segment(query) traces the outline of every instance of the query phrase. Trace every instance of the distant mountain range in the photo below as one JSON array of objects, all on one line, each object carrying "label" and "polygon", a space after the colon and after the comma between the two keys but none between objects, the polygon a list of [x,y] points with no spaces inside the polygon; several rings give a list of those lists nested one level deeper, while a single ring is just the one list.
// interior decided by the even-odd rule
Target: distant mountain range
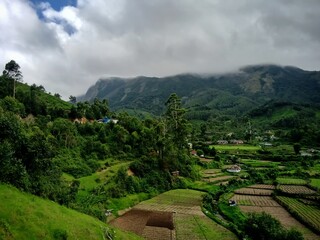
[{"label": "distant mountain range", "polygon": [[184,107],[188,109],[188,116],[192,119],[200,119],[205,120],[217,114],[230,115],[241,115],[250,111],[270,101],[289,102],[299,104],[303,104],[320,105],[320,71],[306,71],[295,67],[271,65],[254,65],[241,68],[238,72],[214,75],[183,74],[179,75],[160,78],[154,77],[138,77],[129,79],[123,78],[108,78],[98,80],[95,85],[90,87],[84,96],[77,97],[78,101],[91,101],[95,98],[104,99],[108,99],[110,107],[114,110],[125,109],[131,109],[148,112],[159,116],[163,111],[165,102],[171,93],[175,92],[181,97]]}]

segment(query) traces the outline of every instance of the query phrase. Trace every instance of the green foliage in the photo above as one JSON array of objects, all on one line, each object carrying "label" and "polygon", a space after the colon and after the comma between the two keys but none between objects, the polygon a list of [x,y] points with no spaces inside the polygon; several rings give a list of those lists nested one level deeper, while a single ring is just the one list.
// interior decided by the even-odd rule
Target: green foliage
[{"label": "green foliage", "polygon": [[1,106],[3,110],[12,112],[18,115],[23,116],[25,115],[25,109],[24,105],[14,98],[12,97],[6,96],[6,97],[0,100],[0,108]]},{"label": "green foliage", "polygon": [[295,154],[299,154],[301,149],[301,145],[299,143],[295,143],[293,146]]},{"label": "green foliage", "polygon": [[239,226],[241,227],[243,223],[246,219],[246,216],[240,211],[239,207],[235,206],[232,207],[230,206],[225,202],[219,202],[218,204],[219,210],[227,219],[237,226]]},{"label": "green foliage", "polygon": [[66,230],[54,229],[53,232],[53,238],[57,240],[66,240],[68,239],[68,235]]},{"label": "green foliage", "polygon": [[269,214],[263,212],[259,214],[257,213],[249,214],[244,224],[244,230],[247,235],[252,239],[278,240],[303,240],[303,236],[299,231],[291,229],[292,230],[286,230],[277,219],[275,219]]}]

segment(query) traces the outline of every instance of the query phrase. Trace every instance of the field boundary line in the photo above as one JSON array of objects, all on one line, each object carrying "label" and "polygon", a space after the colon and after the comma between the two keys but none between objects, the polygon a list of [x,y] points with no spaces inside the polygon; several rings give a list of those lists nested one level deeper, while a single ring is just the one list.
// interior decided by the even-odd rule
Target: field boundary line
[{"label": "field boundary line", "polygon": [[201,231],[205,239],[206,240],[208,240],[201,225],[199,223],[197,219],[196,220],[196,216],[193,216],[193,217],[195,221],[199,227],[199,228]]}]

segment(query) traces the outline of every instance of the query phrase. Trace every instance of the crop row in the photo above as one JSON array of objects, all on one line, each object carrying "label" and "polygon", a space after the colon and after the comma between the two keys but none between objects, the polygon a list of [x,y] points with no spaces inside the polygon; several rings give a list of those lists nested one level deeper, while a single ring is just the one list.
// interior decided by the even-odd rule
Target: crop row
[{"label": "crop row", "polygon": [[252,185],[248,186],[248,188],[263,189],[268,189],[272,190],[276,188],[275,187],[274,185],[262,184],[254,184],[256,185]]},{"label": "crop row", "polygon": [[294,185],[303,185],[307,184],[307,181],[303,179],[293,178],[277,178],[276,180],[279,184]]},{"label": "crop row", "polygon": [[285,193],[292,194],[300,194],[309,195],[316,194],[316,191],[313,190],[305,186],[295,185],[281,185],[277,188],[279,189],[283,192]]},{"label": "crop row", "polygon": [[308,205],[305,204],[294,198],[287,197],[281,196],[277,196],[276,198],[282,206],[284,206],[289,212],[295,216],[300,220],[308,225],[318,232],[320,233],[320,222],[319,218],[320,214],[320,209],[314,206]]},{"label": "crop row", "polygon": [[235,193],[240,194],[252,195],[265,196],[269,196],[271,195],[273,191],[268,189],[263,189],[247,188],[243,188],[235,190]]},{"label": "crop row", "polygon": [[272,207],[276,207],[280,205],[269,196],[261,196],[245,195],[241,195],[235,194],[231,199],[236,201],[239,205],[255,206],[268,207],[266,206]]}]

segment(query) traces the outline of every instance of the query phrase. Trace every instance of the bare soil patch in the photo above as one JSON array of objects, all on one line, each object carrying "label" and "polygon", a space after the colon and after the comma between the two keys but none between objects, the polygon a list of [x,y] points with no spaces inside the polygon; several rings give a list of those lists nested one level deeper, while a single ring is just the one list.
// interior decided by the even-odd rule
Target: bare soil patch
[{"label": "bare soil patch", "polygon": [[175,235],[175,231],[170,230],[166,228],[160,227],[145,226],[142,236],[144,239],[151,240],[163,240],[165,239],[172,240],[176,239]]},{"label": "bare soil patch", "polygon": [[[133,232],[141,236],[145,235],[146,236],[150,235],[150,232],[154,231],[153,227],[155,227],[157,232],[161,232],[171,236],[171,232],[174,228],[173,217],[173,212],[168,212],[150,211],[138,209],[132,209],[120,217],[110,222],[111,225],[119,228],[124,230]],[[171,239],[170,237],[165,239]],[[150,239],[155,239],[154,237]]]}]

